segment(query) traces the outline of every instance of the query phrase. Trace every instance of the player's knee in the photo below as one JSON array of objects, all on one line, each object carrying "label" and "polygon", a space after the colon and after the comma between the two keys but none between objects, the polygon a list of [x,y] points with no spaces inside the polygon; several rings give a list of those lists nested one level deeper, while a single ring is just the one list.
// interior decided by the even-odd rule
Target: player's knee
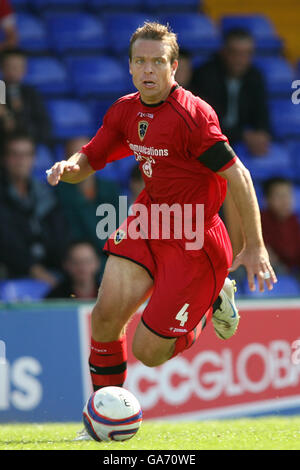
[{"label": "player's knee", "polygon": [[100,337],[104,339],[108,335],[109,337],[115,333],[122,329],[123,326],[118,318],[113,316],[110,311],[102,307],[100,303],[97,303],[94,307],[92,311],[92,334],[94,338]]},{"label": "player's knee", "polygon": [[133,342],[132,349],[132,350],[134,357],[148,367],[155,367],[160,365],[168,359],[164,357],[157,351],[151,350],[153,349],[148,346],[148,347],[144,345],[143,347],[139,346],[134,343]]}]

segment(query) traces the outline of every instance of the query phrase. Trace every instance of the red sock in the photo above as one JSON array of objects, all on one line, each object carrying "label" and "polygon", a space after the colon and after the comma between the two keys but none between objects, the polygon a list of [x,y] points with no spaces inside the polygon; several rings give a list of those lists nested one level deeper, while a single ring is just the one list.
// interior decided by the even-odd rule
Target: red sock
[{"label": "red sock", "polygon": [[203,316],[200,322],[196,327],[196,328],[185,335],[178,337],[175,343],[175,348],[172,356],[170,357],[172,358],[174,357],[185,350],[190,348],[195,342],[200,335],[209,320],[211,319],[213,311],[212,307],[210,307],[206,313]]},{"label": "red sock", "polygon": [[89,361],[90,370],[94,391],[106,386],[122,386],[126,379],[127,365],[127,352],[126,337],[125,334],[122,338],[116,341],[108,342],[97,342],[91,337],[91,351]]}]

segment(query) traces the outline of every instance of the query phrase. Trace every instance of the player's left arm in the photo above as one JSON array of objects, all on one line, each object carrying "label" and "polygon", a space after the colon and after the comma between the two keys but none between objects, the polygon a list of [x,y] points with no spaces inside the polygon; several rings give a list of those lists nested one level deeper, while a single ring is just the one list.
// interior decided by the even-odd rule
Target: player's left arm
[{"label": "player's left arm", "polygon": [[[250,173],[237,157],[234,163],[227,169],[218,172],[219,175],[226,179],[230,187],[231,194],[242,224],[242,229],[244,236],[244,246],[240,252],[235,258],[230,271],[233,271],[241,265],[245,265],[247,272],[249,286],[251,290],[255,290],[255,277],[257,278],[260,291],[264,291],[264,281],[270,291],[273,287],[273,283],[277,282],[276,276],[269,260],[269,256],[263,240],[260,211],[255,191]],[[264,276],[268,271],[270,274],[270,278],[265,280]]]}]

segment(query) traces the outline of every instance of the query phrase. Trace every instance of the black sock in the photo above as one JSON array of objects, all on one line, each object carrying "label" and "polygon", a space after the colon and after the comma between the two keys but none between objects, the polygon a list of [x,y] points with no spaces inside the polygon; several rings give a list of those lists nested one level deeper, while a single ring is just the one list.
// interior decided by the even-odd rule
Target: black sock
[{"label": "black sock", "polygon": [[221,304],[222,300],[220,296],[218,296],[218,297],[214,303],[213,306],[213,312],[215,312],[215,310],[219,309]]}]

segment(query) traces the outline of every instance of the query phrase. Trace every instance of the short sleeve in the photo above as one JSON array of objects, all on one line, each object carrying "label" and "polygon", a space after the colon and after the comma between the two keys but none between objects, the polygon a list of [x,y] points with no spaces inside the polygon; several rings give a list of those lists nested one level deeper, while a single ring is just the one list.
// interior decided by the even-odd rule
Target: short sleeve
[{"label": "short sleeve", "polygon": [[221,131],[217,115],[213,108],[206,103],[197,110],[194,120],[195,126],[190,134],[189,145],[189,151],[192,158],[197,159],[205,166],[215,172],[224,170],[232,165],[236,161],[237,157],[233,150],[230,146],[227,138]]},{"label": "short sleeve", "polygon": [[116,108],[120,107],[117,105],[113,105],[107,112],[104,117],[102,125],[90,142],[82,147],[81,152],[87,156],[89,163],[94,170],[99,170],[104,168],[108,162],[110,162],[124,158],[132,154],[132,152],[126,142],[121,124],[122,122],[122,117],[121,112],[116,112]]}]

